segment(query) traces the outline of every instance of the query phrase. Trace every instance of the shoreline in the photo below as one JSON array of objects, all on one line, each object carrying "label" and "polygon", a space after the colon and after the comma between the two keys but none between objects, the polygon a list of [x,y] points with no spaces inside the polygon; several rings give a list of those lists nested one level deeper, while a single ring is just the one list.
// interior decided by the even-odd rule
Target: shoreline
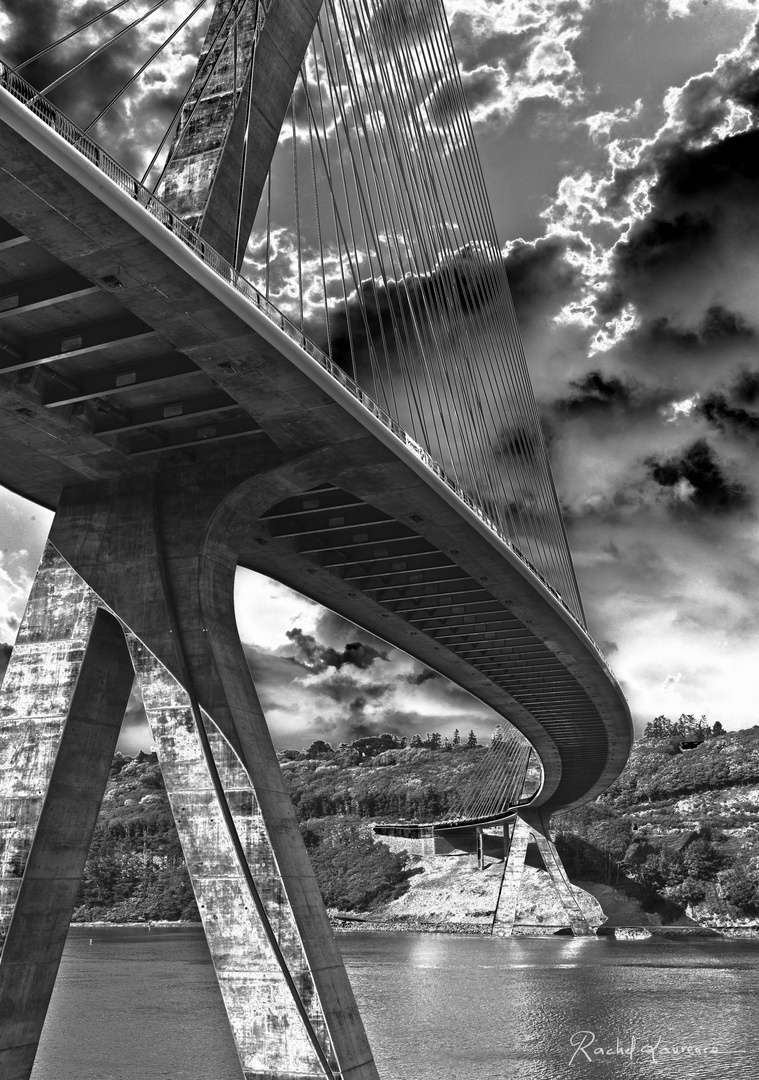
[{"label": "shoreline", "polygon": [[[481,924],[449,922],[445,924],[421,920],[403,922],[346,915],[338,917],[330,916],[330,924],[334,933],[362,932],[443,934],[455,936],[491,936],[491,924]],[[600,938],[609,937],[619,940],[640,940],[650,938],[666,938],[671,941],[686,938],[759,938],[759,926],[711,926],[644,925],[610,926],[601,923],[592,936]],[[184,920],[136,921],[122,922],[100,920],[89,922],[71,922],[70,928],[96,929],[105,928],[179,929],[196,927],[202,930],[201,921]],[[568,926],[541,924],[516,924],[510,936],[539,938],[572,936]]]}]

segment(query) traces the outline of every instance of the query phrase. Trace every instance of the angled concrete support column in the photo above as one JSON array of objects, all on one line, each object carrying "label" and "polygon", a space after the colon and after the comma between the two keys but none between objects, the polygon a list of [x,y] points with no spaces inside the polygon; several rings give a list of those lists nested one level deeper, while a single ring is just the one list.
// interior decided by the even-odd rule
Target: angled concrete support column
[{"label": "angled concrete support column", "polygon": [[511,824],[507,841],[506,824],[504,828],[504,839],[506,851],[503,874],[492,927],[492,935],[502,937],[508,937],[512,934],[518,906],[521,883],[527,848],[531,835],[529,828],[521,818],[516,817]]},{"label": "angled concrete support column", "polygon": [[555,846],[547,834],[547,828],[542,819],[535,814],[530,821],[517,814],[511,826],[508,841],[505,825],[504,830],[505,859],[502,880],[491,932],[496,936],[512,936],[517,911],[523,871],[528,845],[531,841],[535,843],[555,891],[563,907],[574,936],[590,936],[594,934],[577,900]]},{"label": "angled concrete support column", "polygon": [[[66,657],[78,651],[82,630],[73,613],[107,611],[117,617],[136,671],[186,859],[246,1080],[309,1080],[338,1074],[347,1080],[377,1080],[376,1069],[247,666],[234,619],[233,590],[239,535],[222,512],[229,498],[260,462],[190,468],[165,483],[84,487],[67,492],[54,522],[48,567],[39,579],[41,619],[55,622],[55,610],[65,615],[59,652]],[[280,490],[275,474],[252,487],[269,506]],[[55,756],[56,734],[52,732],[46,750],[35,733],[30,738],[45,763]],[[24,793],[22,813],[33,819],[33,793]],[[62,664],[60,675],[51,669],[51,688],[70,677]],[[5,741],[12,768],[16,734]],[[33,709],[30,705],[16,726],[22,729]],[[53,573],[54,587],[42,586]]]},{"label": "angled concrete support column", "polygon": [[549,817],[540,809],[536,811],[527,810],[522,812],[530,828],[542,860],[569,920],[572,931],[575,936],[595,936],[595,932],[588,923],[569,881],[559,855],[551,838]]},{"label": "angled concrete support column", "polygon": [[5,1080],[28,1080],[38,1045],[134,675],[121,626],[113,616],[96,606],[91,595],[64,573],[48,547],[6,677],[0,709],[0,785],[2,808],[0,827],[1,893],[3,925],[10,919],[0,959],[0,1075]]},{"label": "angled concrete support column", "polygon": [[[227,260],[240,268],[282,124],[321,8],[321,0],[277,0],[266,5],[251,0],[235,9],[242,13],[234,34],[230,34],[234,20],[231,0],[217,0],[189,93],[157,194]],[[254,60],[251,51],[255,37],[259,37]],[[215,69],[206,87],[213,62],[218,58]],[[239,58],[233,58],[236,44]]]},{"label": "angled concrete support column", "polygon": [[572,931],[575,936],[595,936],[581,908],[569,881],[562,863],[554,844],[548,837],[539,832],[535,832],[534,837],[543,862],[558,896],[569,919]]}]

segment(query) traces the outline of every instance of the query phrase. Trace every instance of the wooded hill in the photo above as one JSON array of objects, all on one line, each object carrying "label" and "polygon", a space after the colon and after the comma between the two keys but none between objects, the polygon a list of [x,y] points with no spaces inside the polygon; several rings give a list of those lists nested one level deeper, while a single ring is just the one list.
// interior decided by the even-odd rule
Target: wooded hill
[{"label": "wooded hill", "polygon": [[[593,803],[553,819],[557,842],[572,880],[596,881],[629,891],[653,909],[674,913],[690,905],[697,918],[727,922],[759,915],[759,728],[718,734],[688,718],[649,728],[635,747],[626,770],[612,788]],[[463,786],[470,779],[486,749],[437,739],[426,745],[405,745],[400,736],[384,735],[345,744],[335,750],[319,741],[304,751],[284,751],[279,755],[327,905],[344,910],[365,910],[403,890],[410,871],[408,860],[371,840],[371,821],[427,821],[445,816]],[[134,759],[116,757],[81,890],[76,919],[125,921],[198,918],[155,755],[140,754]]]}]

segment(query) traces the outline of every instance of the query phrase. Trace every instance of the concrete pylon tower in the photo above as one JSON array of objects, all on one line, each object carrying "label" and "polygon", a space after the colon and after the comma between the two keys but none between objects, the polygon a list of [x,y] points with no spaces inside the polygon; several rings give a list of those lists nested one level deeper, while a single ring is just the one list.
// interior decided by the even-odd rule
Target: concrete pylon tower
[{"label": "concrete pylon tower", "polygon": [[156,191],[162,201],[204,237],[204,239],[239,270],[286,112],[321,6],[321,0],[217,0],[188,96],[173,139],[168,162]]},{"label": "concrete pylon tower", "polygon": [[[0,694],[0,925],[6,934],[0,964],[0,1076],[5,1080],[29,1079],[130,688],[137,677],[219,982],[246,1080],[305,1080],[339,1076],[349,1080],[377,1080],[376,1068],[282,776],[236,629],[233,601],[235,571],[250,522],[296,488],[319,482],[312,472],[293,480],[287,463],[298,455],[270,448],[206,457],[163,471],[65,488]],[[237,227],[237,205],[251,222],[277,136],[320,5],[297,0],[249,1],[256,24],[241,2],[219,1],[209,32],[209,42],[232,8],[239,56],[249,49],[258,24],[256,58],[226,67],[235,79],[212,117],[212,97],[177,136],[162,187],[163,195],[185,210],[210,244],[232,259],[248,226]],[[239,200],[227,194],[238,189],[247,155],[246,187]],[[195,85],[206,77],[201,57]]]}]

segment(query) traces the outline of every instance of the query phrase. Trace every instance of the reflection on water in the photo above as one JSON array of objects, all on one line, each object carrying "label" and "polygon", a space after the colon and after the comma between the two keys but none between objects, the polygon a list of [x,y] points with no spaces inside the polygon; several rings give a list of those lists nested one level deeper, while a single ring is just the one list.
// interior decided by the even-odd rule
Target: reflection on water
[{"label": "reflection on water", "polygon": [[[438,935],[358,933],[339,937],[383,1080],[617,1080],[701,1080],[755,1080],[759,1056],[755,1011],[759,981],[759,942],[707,939],[619,941],[612,939],[494,939]],[[200,929],[76,929],[71,932],[32,1080],[240,1080],[241,1075]]]}]

